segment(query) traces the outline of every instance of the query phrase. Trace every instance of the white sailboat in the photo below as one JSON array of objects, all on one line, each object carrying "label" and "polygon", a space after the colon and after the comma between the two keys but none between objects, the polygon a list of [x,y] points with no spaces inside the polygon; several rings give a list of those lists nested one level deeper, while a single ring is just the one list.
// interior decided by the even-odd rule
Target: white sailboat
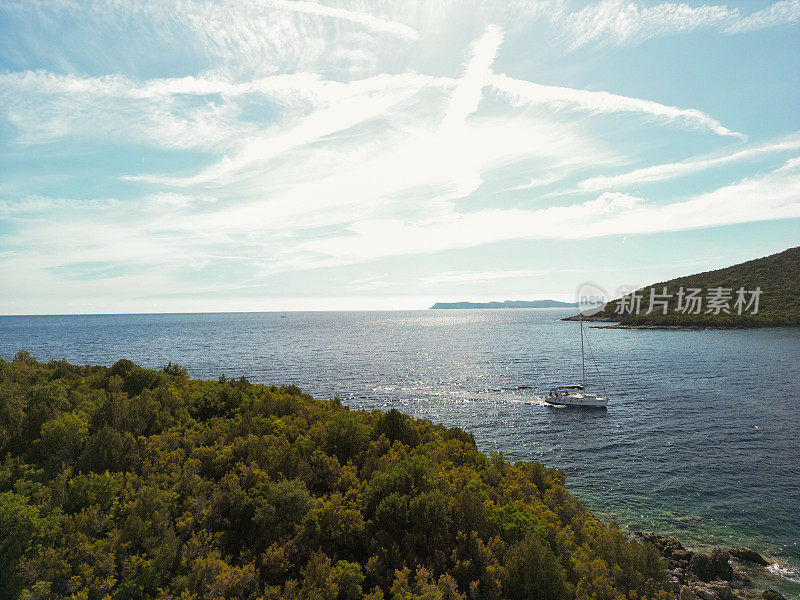
[{"label": "white sailboat", "polygon": [[580,318],[581,352],[582,362],[582,384],[565,385],[554,388],[550,390],[548,395],[544,400],[550,404],[560,406],[574,406],[578,407],[605,408],[608,403],[608,399],[586,391],[585,360],[584,344],[583,315],[581,311]]}]

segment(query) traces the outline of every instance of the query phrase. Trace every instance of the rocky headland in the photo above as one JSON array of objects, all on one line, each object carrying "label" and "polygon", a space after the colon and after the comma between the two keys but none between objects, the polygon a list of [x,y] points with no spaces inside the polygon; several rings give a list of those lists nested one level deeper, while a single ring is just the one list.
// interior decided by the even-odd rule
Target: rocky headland
[{"label": "rocky headland", "polygon": [[636,537],[645,542],[652,544],[667,563],[667,575],[678,600],[787,600],[781,593],[770,589],[763,590],[756,587],[748,574],[755,568],[763,568],[771,564],[764,557],[747,547],[715,548],[709,553],[696,552],[685,548],[680,541],[673,537],[650,532],[636,532]]},{"label": "rocky headland", "polygon": [[[652,284],[609,301],[601,307],[590,308],[582,307],[584,321],[618,323],[612,328],[641,329],[673,329],[678,330],[777,327],[800,327],[800,250],[798,246],[773,255],[749,261],[721,269],[694,274]],[[700,297],[696,306],[690,307],[685,301],[685,294],[695,289]],[[717,310],[710,302],[715,290],[725,297]],[[749,291],[757,292],[757,306]],[[736,305],[737,299],[745,299],[747,304]],[[563,320],[580,320],[580,314]]]}]

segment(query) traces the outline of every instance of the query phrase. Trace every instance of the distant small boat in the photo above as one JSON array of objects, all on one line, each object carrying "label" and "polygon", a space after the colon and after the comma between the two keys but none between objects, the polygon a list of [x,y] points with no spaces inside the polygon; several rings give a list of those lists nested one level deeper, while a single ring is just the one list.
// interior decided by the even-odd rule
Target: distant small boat
[{"label": "distant small boat", "polygon": [[584,344],[583,316],[581,311],[580,325],[581,345],[582,367],[582,384],[564,385],[551,389],[545,401],[551,405],[599,408],[605,408],[608,403],[608,399],[586,391],[585,361]]}]

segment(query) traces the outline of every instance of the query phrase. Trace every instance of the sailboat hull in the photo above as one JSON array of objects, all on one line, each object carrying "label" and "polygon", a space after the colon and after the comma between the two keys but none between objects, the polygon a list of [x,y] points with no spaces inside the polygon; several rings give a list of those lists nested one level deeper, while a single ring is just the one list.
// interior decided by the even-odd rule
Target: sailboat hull
[{"label": "sailboat hull", "polygon": [[606,408],[608,403],[607,398],[599,397],[593,394],[571,394],[567,395],[560,395],[553,397],[546,397],[545,400],[549,404],[557,406],[569,406],[589,408]]}]

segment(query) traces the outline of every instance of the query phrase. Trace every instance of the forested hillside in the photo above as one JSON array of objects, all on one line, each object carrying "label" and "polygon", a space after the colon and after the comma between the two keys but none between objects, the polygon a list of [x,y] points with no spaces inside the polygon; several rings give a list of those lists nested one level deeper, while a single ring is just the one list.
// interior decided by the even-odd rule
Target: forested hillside
[{"label": "forested hillside", "polygon": [[[625,326],[732,327],[775,327],[800,325],[800,247],[795,247],[776,254],[720,269],[686,276],[659,283],[638,290],[634,293],[640,298],[638,315],[634,310],[630,295],[621,307],[618,299],[607,303],[600,312],[586,311],[585,321],[618,321]],[[652,287],[657,297],[666,286],[669,295],[667,315],[659,305],[648,313]],[[725,298],[720,310],[708,304],[709,295],[720,288]],[[687,297],[690,289],[699,290],[701,303],[693,305]],[[739,311],[736,305],[737,291],[742,288],[747,292],[744,296],[745,303]],[[757,312],[752,312],[756,307],[750,292],[759,289]],[[687,293],[686,297],[679,297],[680,289]],[[577,316],[568,320],[576,320]]]},{"label": "forested hillside", "polygon": [[599,521],[565,490],[563,473],[532,462],[508,463],[501,454],[487,456],[477,450],[472,435],[397,413],[352,411],[334,401],[317,401],[296,388],[253,385],[244,380],[192,381],[183,369],[171,364],[157,372],[120,359],[113,367],[72,365],[62,361],[43,364],[22,351],[11,361],[0,362],[0,598],[138,599],[339,599],[615,599],[668,598],[663,566],[653,548],[628,539],[614,527]]}]

